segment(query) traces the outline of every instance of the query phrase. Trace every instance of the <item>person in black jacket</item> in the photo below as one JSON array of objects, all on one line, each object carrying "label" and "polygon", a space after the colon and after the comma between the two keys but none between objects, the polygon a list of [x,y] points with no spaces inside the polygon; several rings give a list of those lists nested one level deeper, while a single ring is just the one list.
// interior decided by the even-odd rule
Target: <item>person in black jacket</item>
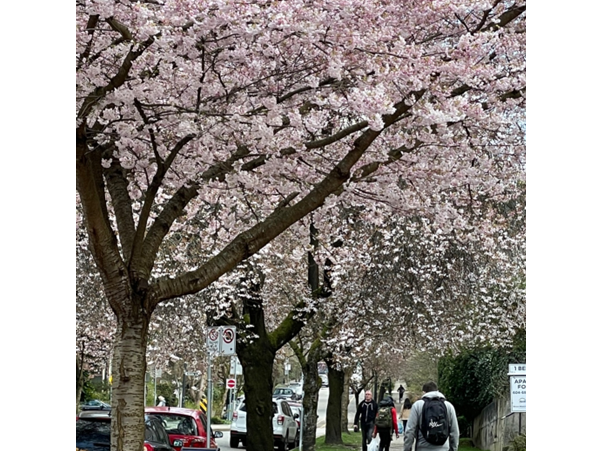
[{"label": "person in black jacket", "polygon": [[372,433],[374,428],[375,418],[378,411],[378,406],[375,400],[373,400],[371,391],[367,390],[365,393],[365,399],[359,403],[354,420],[354,431],[358,432],[358,425],[361,425],[362,437],[362,451],[367,451],[367,447],[372,438]]},{"label": "person in black jacket", "polygon": [[399,387],[397,390],[399,393],[399,402],[401,403],[405,389],[401,383]]}]

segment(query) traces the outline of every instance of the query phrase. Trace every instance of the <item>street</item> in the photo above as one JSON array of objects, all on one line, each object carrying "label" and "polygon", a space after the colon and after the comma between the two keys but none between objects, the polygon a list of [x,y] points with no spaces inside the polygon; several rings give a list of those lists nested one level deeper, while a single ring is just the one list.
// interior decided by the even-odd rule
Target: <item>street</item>
[{"label": "street", "polygon": [[[318,420],[316,436],[318,437],[324,435],[325,431],[326,410],[327,406],[329,391],[327,387],[324,387],[320,389],[318,401]],[[218,426],[212,429],[222,431],[224,436],[216,441],[221,450],[226,451],[236,449],[243,449],[241,445],[237,448],[230,448],[229,443],[230,433],[229,426],[221,426],[223,427]],[[351,425],[355,414],[355,404],[353,395],[348,396],[350,400],[348,416],[349,422]]]}]

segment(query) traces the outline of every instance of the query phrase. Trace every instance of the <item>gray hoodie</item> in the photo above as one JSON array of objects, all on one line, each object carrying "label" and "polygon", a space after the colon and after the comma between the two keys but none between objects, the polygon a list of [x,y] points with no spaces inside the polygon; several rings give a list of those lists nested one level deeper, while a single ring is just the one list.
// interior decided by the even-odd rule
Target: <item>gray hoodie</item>
[{"label": "gray hoodie", "polygon": [[[448,417],[450,424],[450,436],[446,443],[441,446],[436,446],[427,442],[419,431],[419,423],[422,416],[422,411],[424,403],[422,399],[415,402],[412,406],[409,419],[404,432],[404,451],[412,451],[412,445],[417,437],[417,444],[416,451],[458,451],[459,431],[455,409],[451,403],[445,401],[447,408]],[[440,391],[432,391],[423,395],[422,398],[445,397]]]}]

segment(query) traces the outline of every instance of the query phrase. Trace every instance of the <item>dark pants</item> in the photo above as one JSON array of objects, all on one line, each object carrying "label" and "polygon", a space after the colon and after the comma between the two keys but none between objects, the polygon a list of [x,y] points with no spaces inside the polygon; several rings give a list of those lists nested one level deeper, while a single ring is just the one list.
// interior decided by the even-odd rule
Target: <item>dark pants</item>
[{"label": "dark pants", "polygon": [[390,428],[384,429],[378,428],[378,432],[380,439],[379,447],[379,451],[389,451],[390,444],[392,440],[392,432]]},{"label": "dark pants", "polygon": [[367,451],[367,447],[371,440],[372,440],[372,436],[374,428],[374,423],[368,423],[366,424],[362,423],[361,425],[362,439],[362,451]]}]

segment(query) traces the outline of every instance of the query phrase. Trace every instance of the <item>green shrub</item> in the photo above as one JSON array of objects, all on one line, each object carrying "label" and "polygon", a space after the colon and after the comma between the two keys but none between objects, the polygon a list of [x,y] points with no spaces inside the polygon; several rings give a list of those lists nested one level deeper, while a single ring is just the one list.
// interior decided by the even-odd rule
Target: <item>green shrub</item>
[{"label": "green shrub", "polygon": [[509,444],[509,451],[526,451],[526,434],[519,434],[518,436],[517,434]]},{"label": "green shrub", "polygon": [[438,384],[441,392],[445,394],[447,399],[455,406],[458,416],[464,416],[467,422],[471,422],[482,410],[496,398],[503,396],[509,388],[509,380],[507,373],[509,363],[519,363],[526,362],[526,332],[522,329],[515,336],[512,348],[497,348],[490,346],[484,346],[463,349],[457,354],[447,354],[439,360],[438,371]]}]

